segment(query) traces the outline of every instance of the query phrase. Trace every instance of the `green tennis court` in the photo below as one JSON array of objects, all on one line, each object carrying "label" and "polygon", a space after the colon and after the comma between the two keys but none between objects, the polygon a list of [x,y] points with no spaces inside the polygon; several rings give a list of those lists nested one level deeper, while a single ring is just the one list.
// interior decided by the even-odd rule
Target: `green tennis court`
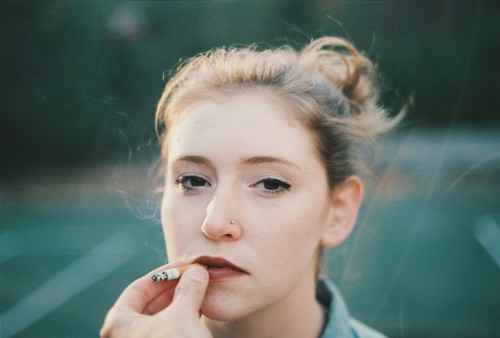
[{"label": "green tennis court", "polygon": [[[493,337],[499,332],[500,298],[499,234],[500,230],[500,190],[497,161],[493,158],[468,171],[453,172],[453,161],[440,163],[427,159],[426,145],[432,137],[406,136],[406,144],[397,138],[385,146],[386,150],[394,146],[399,151],[386,151],[385,168],[376,185],[371,186],[357,228],[346,243],[327,252],[327,272],[333,276],[345,295],[353,315],[393,337]],[[106,312],[127,284],[164,262],[165,258],[161,228],[154,210],[145,208],[144,199],[114,191],[95,193],[88,187],[82,193],[82,181],[65,186],[81,192],[68,192],[63,199],[52,191],[47,197],[4,206],[1,212],[0,248],[2,337],[87,337],[96,336]],[[461,133],[451,142],[463,150],[461,160],[476,161],[474,156],[486,158],[484,154],[494,154],[498,141],[494,133],[483,133],[468,154],[459,142],[468,139]],[[421,165],[412,164],[410,158],[418,151]],[[454,146],[446,145],[447,156],[453,156]],[[439,144],[435,144],[430,153],[439,153]]]}]

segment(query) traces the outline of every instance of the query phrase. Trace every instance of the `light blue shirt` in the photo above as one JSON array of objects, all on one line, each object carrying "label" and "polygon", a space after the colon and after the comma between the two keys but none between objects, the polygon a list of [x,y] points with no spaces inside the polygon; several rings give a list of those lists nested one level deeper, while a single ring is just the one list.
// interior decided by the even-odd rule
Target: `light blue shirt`
[{"label": "light blue shirt", "polygon": [[318,300],[328,311],[328,321],[320,337],[321,338],[384,338],[386,336],[360,322],[355,319],[350,317],[346,304],[339,291],[331,281],[323,279],[318,279],[316,295]]}]

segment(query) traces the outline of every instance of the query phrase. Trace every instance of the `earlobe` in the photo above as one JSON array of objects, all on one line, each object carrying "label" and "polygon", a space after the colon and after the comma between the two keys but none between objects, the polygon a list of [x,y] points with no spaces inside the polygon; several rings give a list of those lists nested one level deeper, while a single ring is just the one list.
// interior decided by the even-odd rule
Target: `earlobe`
[{"label": "earlobe", "polygon": [[361,180],[356,176],[351,176],[343,183],[340,186],[336,187],[332,193],[331,202],[329,213],[326,221],[325,228],[320,241],[321,246],[330,247],[336,246],[343,242],[349,235],[353,229],[355,224],[364,193],[363,184]]}]

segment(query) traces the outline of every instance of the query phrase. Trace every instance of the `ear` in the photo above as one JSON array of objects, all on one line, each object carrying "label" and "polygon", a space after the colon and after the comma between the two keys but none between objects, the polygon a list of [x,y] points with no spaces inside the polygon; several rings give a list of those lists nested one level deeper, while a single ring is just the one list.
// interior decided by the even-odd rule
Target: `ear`
[{"label": "ear", "polygon": [[352,176],[339,186],[334,188],[332,192],[330,210],[326,222],[324,231],[320,240],[321,246],[330,247],[336,246],[343,242],[349,235],[353,229],[355,224],[364,193],[363,182],[356,176]]}]

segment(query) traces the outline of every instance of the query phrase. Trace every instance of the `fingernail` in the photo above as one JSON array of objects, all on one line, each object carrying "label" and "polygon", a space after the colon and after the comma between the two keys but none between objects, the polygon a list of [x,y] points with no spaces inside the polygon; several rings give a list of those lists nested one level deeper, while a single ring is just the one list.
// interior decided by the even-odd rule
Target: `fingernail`
[{"label": "fingernail", "polygon": [[184,273],[189,279],[194,280],[201,283],[205,283],[207,279],[207,274],[206,270],[200,267],[196,266],[190,268]]}]

